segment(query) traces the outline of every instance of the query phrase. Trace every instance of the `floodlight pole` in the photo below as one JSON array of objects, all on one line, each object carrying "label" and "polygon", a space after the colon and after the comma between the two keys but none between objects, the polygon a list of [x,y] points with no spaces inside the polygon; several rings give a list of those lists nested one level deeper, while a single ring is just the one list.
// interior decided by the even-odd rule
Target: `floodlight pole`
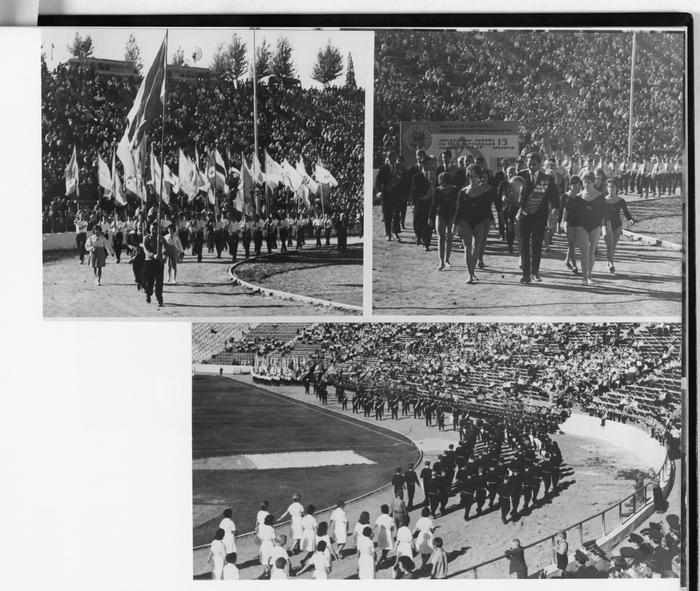
[{"label": "floodlight pole", "polygon": [[634,32],[632,39],[631,71],[630,80],[630,91],[629,114],[628,143],[628,158],[632,158],[633,138],[633,126],[634,104],[634,90],[635,72],[636,50],[636,32]]}]

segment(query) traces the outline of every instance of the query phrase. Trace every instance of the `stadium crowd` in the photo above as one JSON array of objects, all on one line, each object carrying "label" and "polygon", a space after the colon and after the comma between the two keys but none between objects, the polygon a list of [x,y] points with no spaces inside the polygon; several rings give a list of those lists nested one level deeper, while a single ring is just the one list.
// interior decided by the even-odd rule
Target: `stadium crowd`
[{"label": "stadium crowd", "polygon": [[399,147],[399,121],[462,121],[513,120],[519,122],[521,149],[526,152],[538,148],[551,155],[588,156],[641,159],[653,157],[677,159],[684,146],[684,39],[681,33],[659,32],[637,32],[635,88],[634,154],[626,154],[628,127],[632,34],[627,32],[559,31],[446,32],[442,31],[383,30],[377,32],[375,76],[375,162],[387,149]]},{"label": "stadium crowd", "polygon": [[[678,366],[679,332],[673,325],[597,324],[524,324],[514,325],[414,324],[311,324],[267,351],[283,359],[302,354],[310,356],[305,371],[282,363],[270,366],[261,355],[255,368],[256,382],[302,383],[324,404],[328,404],[328,385],[333,385],[340,408],[380,420],[410,415],[440,429],[459,431],[459,444],[447,447],[436,461],[420,467],[398,468],[391,479],[394,501],[380,507],[374,523],[366,510],[352,531],[341,501],[328,522],[316,522],[313,506],[305,508],[297,497],[281,518],[291,515],[290,536],[268,531],[271,545],[285,550],[272,558],[260,548],[261,578],[286,578],[314,568],[314,578],[330,578],[333,563],[352,553],[346,548],[350,536],[355,536],[359,579],[374,578],[376,570],[392,568],[394,578],[448,577],[448,562],[441,556],[450,541],[436,538],[434,518],[459,510],[466,522],[490,511],[499,511],[504,524],[530,514],[562,489],[561,478],[569,474],[556,441],[551,438],[572,408],[597,414],[601,395],[634,384],[654,383],[662,387],[653,407],[640,416],[611,400],[605,408],[606,418],[644,423],[680,407],[680,393],[659,381]],[[649,531],[638,545],[635,533],[629,539],[634,545],[602,560],[590,549],[569,550],[565,534],[558,535],[556,569],[543,569],[538,576],[573,578],[635,578],[676,576],[680,534],[670,521],[664,531]],[[519,539],[505,553],[511,574],[521,579],[530,575]],[[214,579],[228,558],[220,547],[218,562],[212,558]],[[263,344],[252,329],[245,340],[260,348]],[[409,512],[419,509],[422,515],[413,525]],[[291,564],[292,556],[305,554],[297,568]],[[418,488],[422,491],[422,503],[414,502]]]},{"label": "stadium crowd", "polygon": [[[344,215],[345,223],[358,232],[362,227],[364,136],[364,89],[329,87],[321,90],[258,85],[258,100],[260,147],[279,163],[286,158],[293,164],[302,159],[308,166],[320,161],[332,172],[339,184],[322,201],[317,197],[306,204],[281,186],[275,191],[269,207],[265,204],[260,213],[265,217],[279,214],[311,217],[325,215],[339,219]],[[127,113],[137,93],[140,78],[99,75],[88,64],[60,63],[52,73],[42,60],[42,152],[45,231],[71,231],[73,219],[80,205],[76,200],[63,198],[64,170],[76,145],[83,197],[91,201],[98,195],[97,157],[111,163],[112,151],[124,132]],[[196,145],[200,158],[204,158],[206,148],[215,144],[227,160],[228,167],[240,168],[241,152],[250,163],[253,151],[253,90],[251,81],[238,84],[213,77],[194,81],[169,81],[165,141],[165,162],[174,173],[178,168],[178,148],[194,159]],[[204,194],[190,202],[181,194],[173,196],[165,211],[172,219],[183,213],[190,218],[210,207]],[[230,193],[221,199],[220,213],[234,212],[233,201],[238,182],[234,174],[228,178]],[[146,142],[153,140],[154,153],[160,158],[160,124],[155,122]],[[136,197],[131,196],[124,215],[132,215],[138,205]],[[115,214],[114,202],[99,198],[98,205]],[[155,201],[156,195],[150,190],[149,203]]]},{"label": "stadium crowd", "polygon": [[[449,267],[453,235],[461,237],[469,284],[477,282],[476,269],[485,269],[484,255],[491,228],[497,227],[499,244],[493,249],[498,256],[513,253],[516,240],[523,283],[541,282],[540,269],[543,248],[549,250],[557,234],[566,235],[564,264],[590,286],[600,237],[604,237],[607,271],[615,273],[615,253],[625,219],[635,222],[622,195],[637,194],[642,197],[672,195],[682,190],[684,134],[684,88],[683,35],[670,33],[638,33],[637,70],[634,89],[633,153],[627,153],[631,35],[627,33],[565,32],[469,32],[385,31],[378,33],[375,78],[375,191],[381,202],[386,240],[402,240],[408,205],[412,205],[415,243],[430,251],[433,232],[438,235],[439,271]],[[407,146],[400,136],[400,121],[516,121],[519,125],[519,157],[501,159],[494,171],[481,155],[453,155],[449,148],[436,155],[432,145]],[[416,149],[416,165],[405,167],[406,151]]]}]

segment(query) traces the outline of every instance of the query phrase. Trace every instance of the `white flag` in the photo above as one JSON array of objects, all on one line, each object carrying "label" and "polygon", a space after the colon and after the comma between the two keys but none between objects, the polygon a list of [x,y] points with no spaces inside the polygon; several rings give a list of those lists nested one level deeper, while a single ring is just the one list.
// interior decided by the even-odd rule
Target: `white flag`
[{"label": "white flag", "polygon": [[265,181],[270,190],[272,191],[276,189],[279,183],[283,182],[282,175],[282,168],[275,160],[271,158],[269,154],[265,152]]},{"label": "white flag", "polygon": [[98,154],[98,183],[104,190],[104,194],[105,198],[110,198],[112,193],[113,184],[112,175],[108,166],[104,160]]},{"label": "white flag", "polygon": [[302,175],[304,185],[308,188],[310,192],[314,194],[318,193],[318,183],[306,173],[304,163],[302,158],[300,157],[298,162],[296,166],[297,171]]},{"label": "white flag", "polygon": [[76,196],[79,196],[79,169],[77,163],[77,153],[75,145],[74,147],[72,155],[68,165],[65,170],[66,192],[66,197],[76,191]]},{"label": "white flag", "polygon": [[330,185],[332,187],[338,186],[338,182],[328,170],[323,167],[320,163],[316,163],[315,168],[314,177],[318,183]]},{"label": "white flag", "polygon": [[195,166],[180,148],[179,153],[179,158],[178,173],[180,181],[180,188],[188,197],[188,202],[191,202],[198,192],[197,185],[197,171]]},{"label": "white flag", "polygon": [[281,175],[284,184],[296,192],[303,186],[303,176],[285,159],[281,165]]},{"label": "white flag", "polygon": [[124,182],[127,190],[142,198],[137,170],[136,157],[135,153],[130,150],[127,138],[125,133],[118,145],[116,153],[122,163],[124,172]]},{"label": "white flag", "polygon": [[251,171],[253,176],[254,181],[259,184],[265,183],[265,175],[262,171],[261,163],[258,158],[257,154],[254,154],[251,167]]}]

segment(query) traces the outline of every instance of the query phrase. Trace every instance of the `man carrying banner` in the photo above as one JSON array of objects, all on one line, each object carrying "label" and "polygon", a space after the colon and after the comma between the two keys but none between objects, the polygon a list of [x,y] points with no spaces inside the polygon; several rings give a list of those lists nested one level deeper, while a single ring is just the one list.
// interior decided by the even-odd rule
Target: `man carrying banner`
[{"label": "man carrying banner", "polygon": [[154,290],[160,308],[163,304],[163,277],[164,273],[163,256],[163,242],[159,235],[160,229],[157,223],[153,223],[150,227],[150,234],[144,237],[143,246],[145,257],[145,261],[143,267],[143,279],[142,281],[146,297],[147,304],[151,302],[151,297]]}]

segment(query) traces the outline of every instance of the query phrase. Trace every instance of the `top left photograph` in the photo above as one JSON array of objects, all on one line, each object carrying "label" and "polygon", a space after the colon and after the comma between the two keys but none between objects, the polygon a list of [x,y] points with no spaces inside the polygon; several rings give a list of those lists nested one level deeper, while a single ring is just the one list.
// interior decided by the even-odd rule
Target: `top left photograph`
[{"label": "top left photograph", "polygon": [[361,31],[281,29],[241,29],[45,28],[42,32],[41,73],[42,113],[42,189],[43,315],[48,318],[98,317],[193,318],[362,314],[363,299],[363,207],[365,191],[365,100],[372,87],[373,33]]}]

